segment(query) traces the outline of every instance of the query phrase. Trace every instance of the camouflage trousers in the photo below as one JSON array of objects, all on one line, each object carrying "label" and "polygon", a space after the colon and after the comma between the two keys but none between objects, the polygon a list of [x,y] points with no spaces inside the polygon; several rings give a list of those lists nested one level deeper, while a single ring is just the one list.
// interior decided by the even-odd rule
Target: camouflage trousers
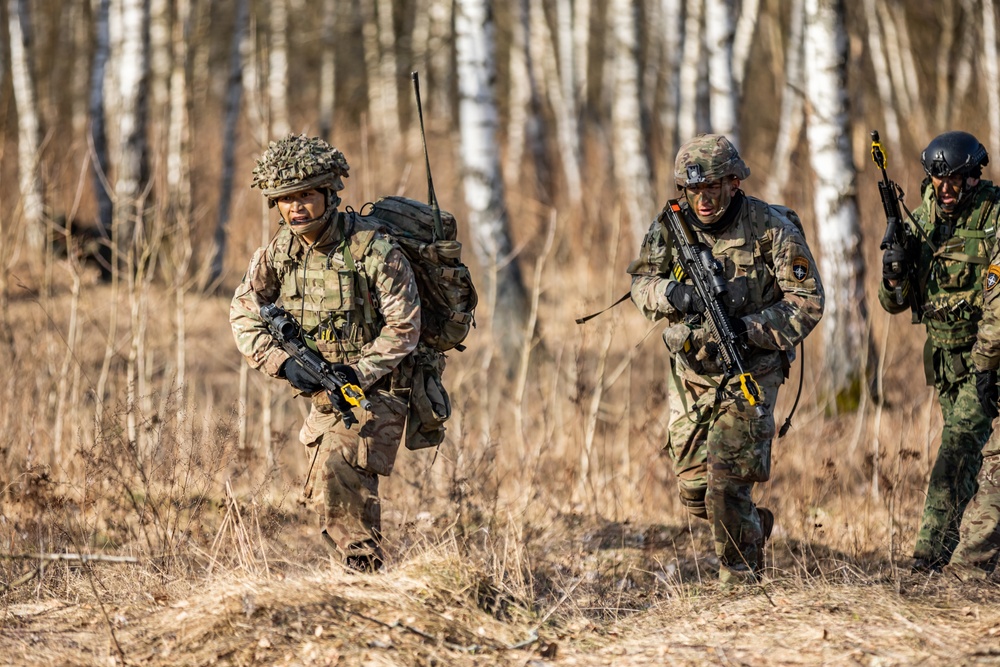
[{"label": "camouflage trousers", "polygon": [[913,556],[941,566],[949,561],[959,539],[959,530],[964,510],[977,491],[976,477],[982,465],[982,448],[990,434],[990,419],[983,414],[976,391],[974,375],[970,373],[955,382],[941,382],[937,385],[944,423],[939,450],[931,472],[920,526],[917,536]]},{"label": "camouflage trousers", "polygon": [[[692,381],[690,377],[679,379],[677,391],[670,391],[671,416],[667,449],[677,477],[681,501],[694,516],[707,519],[711,525],[717,555],[723,565],[737,567],[743,564],[754,570],[763,564],[761,521],[751,497],[754,484],[770,479],[771,442],[775,434],[774,420],[769,408],[766,418],[758,418],[736,385],[728,386],[718,401],[714,387]],[[773,406],[784,377],[779,369],[756,378],[768,407]]]},{"label": "camouflage trousers", "polygon": [[983,465],[978,477],[978,490],[965,512],[960,531],[960,539],[948,568],[966,578],[984,578],[994,571],[1000,554],[1000,433],[995,429],[983,451]]},{"label": "camouflage trousers", "polygon": [[300,431],[299,440],[308,447],[322,446],[328,448],[323,477],[325,495],[324,534],[342,558],[373,555],[380,549],[381,533],[381,508],[378,493],[379,477],[391,474],[405,426],[407,401],[386,391],[376,391],[366,393],[373,407],[370,413],[355,407],[355,413],[360,423],[346,429],[338,412],[328,413],[313,407]]}]

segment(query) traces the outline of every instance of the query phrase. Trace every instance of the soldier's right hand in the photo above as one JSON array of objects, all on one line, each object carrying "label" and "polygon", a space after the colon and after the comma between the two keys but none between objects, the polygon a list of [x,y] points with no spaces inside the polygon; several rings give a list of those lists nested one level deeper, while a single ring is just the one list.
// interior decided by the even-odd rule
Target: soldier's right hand
[{"label": "soldier's right hand", "polygon": [[902,280],[906,277],[907,272],[906,267],[908,260],[907,254],[904,248],[898,245],[893,244],[886,248],[883,254],[882,263],[882,275],[884,280],[893,284]]},{"label": "soldier's right hand", "polygon": [[991,419],[995,419],[1000,413],[1000,405],[997,404],[1000,399],[1000,389],[997,384],[998,379],[996,370],[989,370],[987,371],[975,371],[975,378],[977,393],[979,401],[985,415]]},{"label": "soldier's right hand", "polygon": [[671,306],[679,312],[686,315],[705,313],[705,305],[698,293],[693,285],[673,281],[668,284],[666,292],[666,297]]},{"label": "soldier's right hand", "polygon": [[322,389],[322,384],[313,378],[295,358],[289,358],[282,366],[281,373],[295,389],[307,394],[312,394]]}]

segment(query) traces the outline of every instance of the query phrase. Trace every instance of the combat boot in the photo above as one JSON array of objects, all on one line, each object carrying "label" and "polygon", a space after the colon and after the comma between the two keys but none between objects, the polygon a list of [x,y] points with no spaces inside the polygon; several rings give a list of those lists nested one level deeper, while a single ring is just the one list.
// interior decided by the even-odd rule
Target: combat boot
[{"label": "combat boot", "polygon": [[720,566],[719,575],[720,586],[725,589],[732,589],[747,586],[755,585],[759,582],[759,578],[755,571],[743,563],[730,566],[724,564]]},{"label": "combat boot", "polygon": [[344,560],[345,567],[358,572],[367,573],[374,573],[382,569],[383,563],[383,558],[381,549],[374,540],[365,540],[367,541],[352,544],[349,549],[349,553]]}]

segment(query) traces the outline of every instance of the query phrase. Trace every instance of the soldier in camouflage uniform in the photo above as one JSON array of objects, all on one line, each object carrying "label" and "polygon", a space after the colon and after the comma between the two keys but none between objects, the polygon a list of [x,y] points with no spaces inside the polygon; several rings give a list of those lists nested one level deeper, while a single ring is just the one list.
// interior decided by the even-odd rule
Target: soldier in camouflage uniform
[{"label": "soldier in camouflage uniform", "polygon": [[[289,382],[298,393],[312,397],[312,408],[298,436],[307,447],[326,446],[324,538],[350,568],[367,572],[381,568],[379,477],[391,474],[405,424],[409,386],[405,368],[420,336],[420,303],[412,269],[400,249],[360,215],[337,211],[349,167],[342,153],[320,139],[300,135],[272,142],[255,167],[252,180],[280,215],[279,228],[268,244],[256,251],[231,303],[231,324],[237,345],[252,367]],[[259,315],[262,304],[278,302],[295,318],[326,360],[364,390],[373,407],[369,413],[358,409],[359,427],[346,429],[339,413],[320,386],[272,339]]]},{"label": "soldier in camouflage uniform", "polygon": [[823,313],[824,293],[816,267],[794,211],[745,195],[739,186],[751,173],[731,142],[722,135],[700,135],[682,146],[675,161],[675,183],[683,195],[682,207],[693,231],[723,265],[730,286],[726,306],[734,329],[746,343],[746,365],[759,385],[768,411],[760,418],[738,388],[725,384],[717,348],[703,322],[704,306],[690,281],[678,269],[677,253],[662,222],[654,221],[644,239],[639,256],[627,270],[632,276],[631,300],[649,320],[668,320],[663,338],[670,352],[675,390],[670,392],[671,420],[666,448],[677,475],[681,501],[692,515],[710,521],[723,583],[754,582],[763,563],[763,546],[773,527],[774,514],[752,502],[753,485],[770,479],[770,446],[776,430],[771,409],[795,355],[795,347],[815,326]]},{"label": "soldier in camouflage uniform", "polygon": [[[978,489],[965,511],[960,528],[960,539],[949,564],[944,569],[963,580],[984,579],[994,572],[1000,555],[1000,430],[994,428],[982,451],[983,463],[977,479]],[[976,370],[976,386],[982,411],[997,425],[998,403],[997,369],[1000,363],[1000,288],[1000,243],[993,247],[993,253],[983,281],[983,314],[971,355],[972,362]]]},{"label": "soldier in camouflage uniform", "polygon": [[927,335],[924,351],[924,367],[927,383],[937,389],[944,422],[940,446],[930,477],[923,513],[913,554],[915,572],[939,571],[950,560],[958,539],[963,512],[976,491],[976,477],[982,462],[981,451],[990,433],[990,418],[984,413],[978,399],[971,355],[982,313],[982,287],[1000,213],[1000,188],[980,179],[982,168],[989,162],[986,150],[972,134],[953,131],[936,136],[920,155],[926,174],[921,205],[913,212],[921,241],[914,250],[890,246],[883,255],[883,278],[879,291],[879,301],[890,314],[912,309],[914,320],[925,324]]}]

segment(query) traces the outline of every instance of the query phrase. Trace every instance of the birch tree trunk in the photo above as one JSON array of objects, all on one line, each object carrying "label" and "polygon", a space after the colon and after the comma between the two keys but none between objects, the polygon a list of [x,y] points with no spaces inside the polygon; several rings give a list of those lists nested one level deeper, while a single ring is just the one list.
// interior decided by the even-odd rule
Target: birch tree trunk
[{"label": "birch tree trunk", "polygon": [[249,27],[249,8],[250,0],[237,0],[235,26],[230,49],[230,73],[227,89],[223,138],[222,175],[220,182],[220,194],[218,215],[214,236],[214,249],[210,263],[209,286],[219,285],[223,271],[228,239],[228,226],[234,181],[236,133],[242,94],[243,46],[246,40]]},{"label": "birch tree trunk", "polygon": [[291,130],[288,112],[288,68],[287,23],[288,17],[287,0],[270,0],[270,46],[268,76],[270,131],[272,137],[281,138],[289,134]]},{"label": "birch tree trunk", "polygon": [[654,197],[651,185],[651,171],[647,149],[648,145],[641,112],[639,83],[641,71],[639,60],[639,46],[635,7],[632,0],[613,0],[609,6],[612,18],[615,72],[615,86],[611,111],[614,174],[627,212],[629,226],[638,247],[651,221],[651,210]]},{"label": "birch tree trunk", "polygon": [[103,236],[100,248],[101,270],[102,279],[106,281],[110,279],[115,255],[112,251],[113,204],[111,198],[111,187],[108,180],[108,152],[106,128],[104,85],[105,74],[110,52],[109,19],[110,0],[96,0],[94,18],[94,53],[90,84],[89,106],[90,126],[89,140],[94,193],[97,206],[98,224]]},{"label": "birch tree trunk", "polygon": [[875,74],[875,81],[882,107],[885,124],[885,133],[890,146],[900,146],[901,137],[899,124],[893,97],[893,86],[882,38],[882,31],[876,8],[876,0],[864,0],[865,17],[868,25],[867,30],[870,54]]},{"label": "birch tree trunk", "polygon": [[1000,156],[1000,120],[997,115],[1000,111],[1000,64],[998,60],[997,34],[995,5],[993,0],[982,0],[982,17],[984,46],[985,56],[983,60],[988,103],[987,108],[992,111],[986,114],[989,119],[989,150],[991,155]]},{"label": "birch tree trunk", "polygon": [[377,7],[376,14],[377,18],[379,74],[378,85],[381,102],[382,125],[386,133],[383,138],[394,141],[403,135],[399,113],[397,58],[395,52],[396,39],[393,18],[393,0],[375,0]]},{"label": "birch tree trunk", "polygon": [[512,9],[515,18],[512,30],[509,61],[511,83],[509,93],[509,114],[507,138],[507,155],[505,173],[507,181],[515,184],[520,181],[524,155],[526,148],[535,167],[536,175],[547,172],[545,146],[542,137],[542,119],[540,115],[540,98],[535,74],[537,69],[533,60],[532,49],[528,47],[532,42],[532,24],[529,7],[530,0],[515,0]]},{"label": "birch tree trunk", "polygon": [[738,102],[733,73],[733,42],[735,31],[735,18],[736,11],[735,0],[705,0],[705,30],[708,53],[710,100],[709,104],[712,131],[727,136],[736,147],[740,147],[738,115]]},{"label": "birch tree trunk", "polygon": [[864,390],[866,355],[871,348],[864,282],[864,268],[856,190],[856,172],[852,159],[849,139],[852,135],[849,119],[846,86],[846,55],[847,43],[842,0],[806,0],[805,49],[806,60],[807,134],[812,169],[815,181],[814,212],[823,260],[823,280],[826,293],[826,309],[822,320],[824,360],[824,376],[833,404],[829,407],[839,409],[856,407]]},{"label": "birch tree trunk", "polygon": [[323,0],[323,11],[322,45],[320,75],[319,118],[319,128],[320,136],[332,144],[333,138],[336,72],[336,35],[337,9],[338,4],[336,0]]},{"label": "birch tree trunk", "polygon": [[118,162],[115,187],[114,232],[117,236],[116,241],[122,250],[141,252],[142,239],[145,234],[143,227],[143,200],[149,177],[147,140],[149,49],[149,0],[119,0],[122,36],[117,66],[119,88],[117,113],[111,115],[116,119],[119,132]]},{"label": "birch tree trunk", "polygon": [[[531,37],[528,41],[532,53],[531,64],[538,73],[537,79],[545,89],[547,98],[553,111],[556,125],[556,141],[571,204],[578,205],[582,197],[580,143],[575,113],[571,110],[565,96],[556,55],[556,43],[547,21],[543,4],[532,1],[530,8]],[[552,196],[551,171],[547,169],[541,176],[544,191]],[[538,104],[540,120],[541,100]],[[542,145],[543,155],[547,155]]]},{"label": "birch tree trunk", "polygon": [[559,53],[558,68],[547,74],[547,78],[554,83],[559,81],[558,94],[551,94],[550,99],[554,112],[561,158],[570,202],[573,207],[578,206],[582,200],[582,170],[581,137],[578,119],[577,89],[574,64],[578,55],[575,51],[575,46],[572,33],[573,23],[571,0],[557,0],[557,27],[556,32]]},{"label": "birch tree trunk", "polygon": [[33,60],[33,49],[28,0],[8,0],[8,19],[10,42],[11,79],[18,120],[18,167],[21,204],[21,218],[27,245],[36,255],[40,255],[45,246],[45,191],[40,168],[40,157],[42,133]]},{"label": "birch tree trunk", "polygon": [[677,118],[677,129],[679,141],[682,143],[695,136],[699,129],[700,123],[699,118],[698,91],[700,83],[700,65],[705,53],[702,26],[704,7],[704,0],[690,0],[686,6],[687,13],[685,18],[682,54],[679,78],[679,104]]},{"label": "birch tree trunk", "polygon": [[760,0],[742,0],[739,18],[736,25],[733,43],[732,67],[735,86],[738,97],[742,97],[743,88],[751,50],[753,44],[760,12]]},{"label": "birch tree trunk", "polygon": [[785,55],[785,84],[782,95],[779,122],[779,128],[773,154],[766,193],[768,201],[781,201],[784,187],[788,180],[794,148],[799,142],[804,122],[804,106],[802,97],[804,88],[803,73],[803,60],[804,0],[792,0],[790,11],[790,22]]},{"label": "birch tree trunk", "polygon": [[664,154],[672,159],[679,145],[678,130],[678,122],[680,95],[680,67],[682,56],[683,32],[683,0],[661,0],[664,24],[662,62],[665,73],[665,80],[663,98],[659,119],[664,135]]},{"label": "birch tree trunk", "polygon": [[495,40],[492,14],[487,0],[459,0],[456,4],[455,27],[459,97],[460,150],[463,169],[463,183],[475,254],[491,278],[487,293],[493,295],[493,334],[508,364],[515,364],[524,338],[524,328],[528,311],[528,302],[519,266],[513,254],[513,247],[505,205],[496,141],[498,116],[492,84],[495,79]]},{"label": "birch tree trunk", "polygon": [[572,33],[574,56],[573,70],[574,84],[576,95],[574,102],[578,109],[585,107],[589,92],[588,84],[589,84],[591,17],[592,0],[573,0]]}]

